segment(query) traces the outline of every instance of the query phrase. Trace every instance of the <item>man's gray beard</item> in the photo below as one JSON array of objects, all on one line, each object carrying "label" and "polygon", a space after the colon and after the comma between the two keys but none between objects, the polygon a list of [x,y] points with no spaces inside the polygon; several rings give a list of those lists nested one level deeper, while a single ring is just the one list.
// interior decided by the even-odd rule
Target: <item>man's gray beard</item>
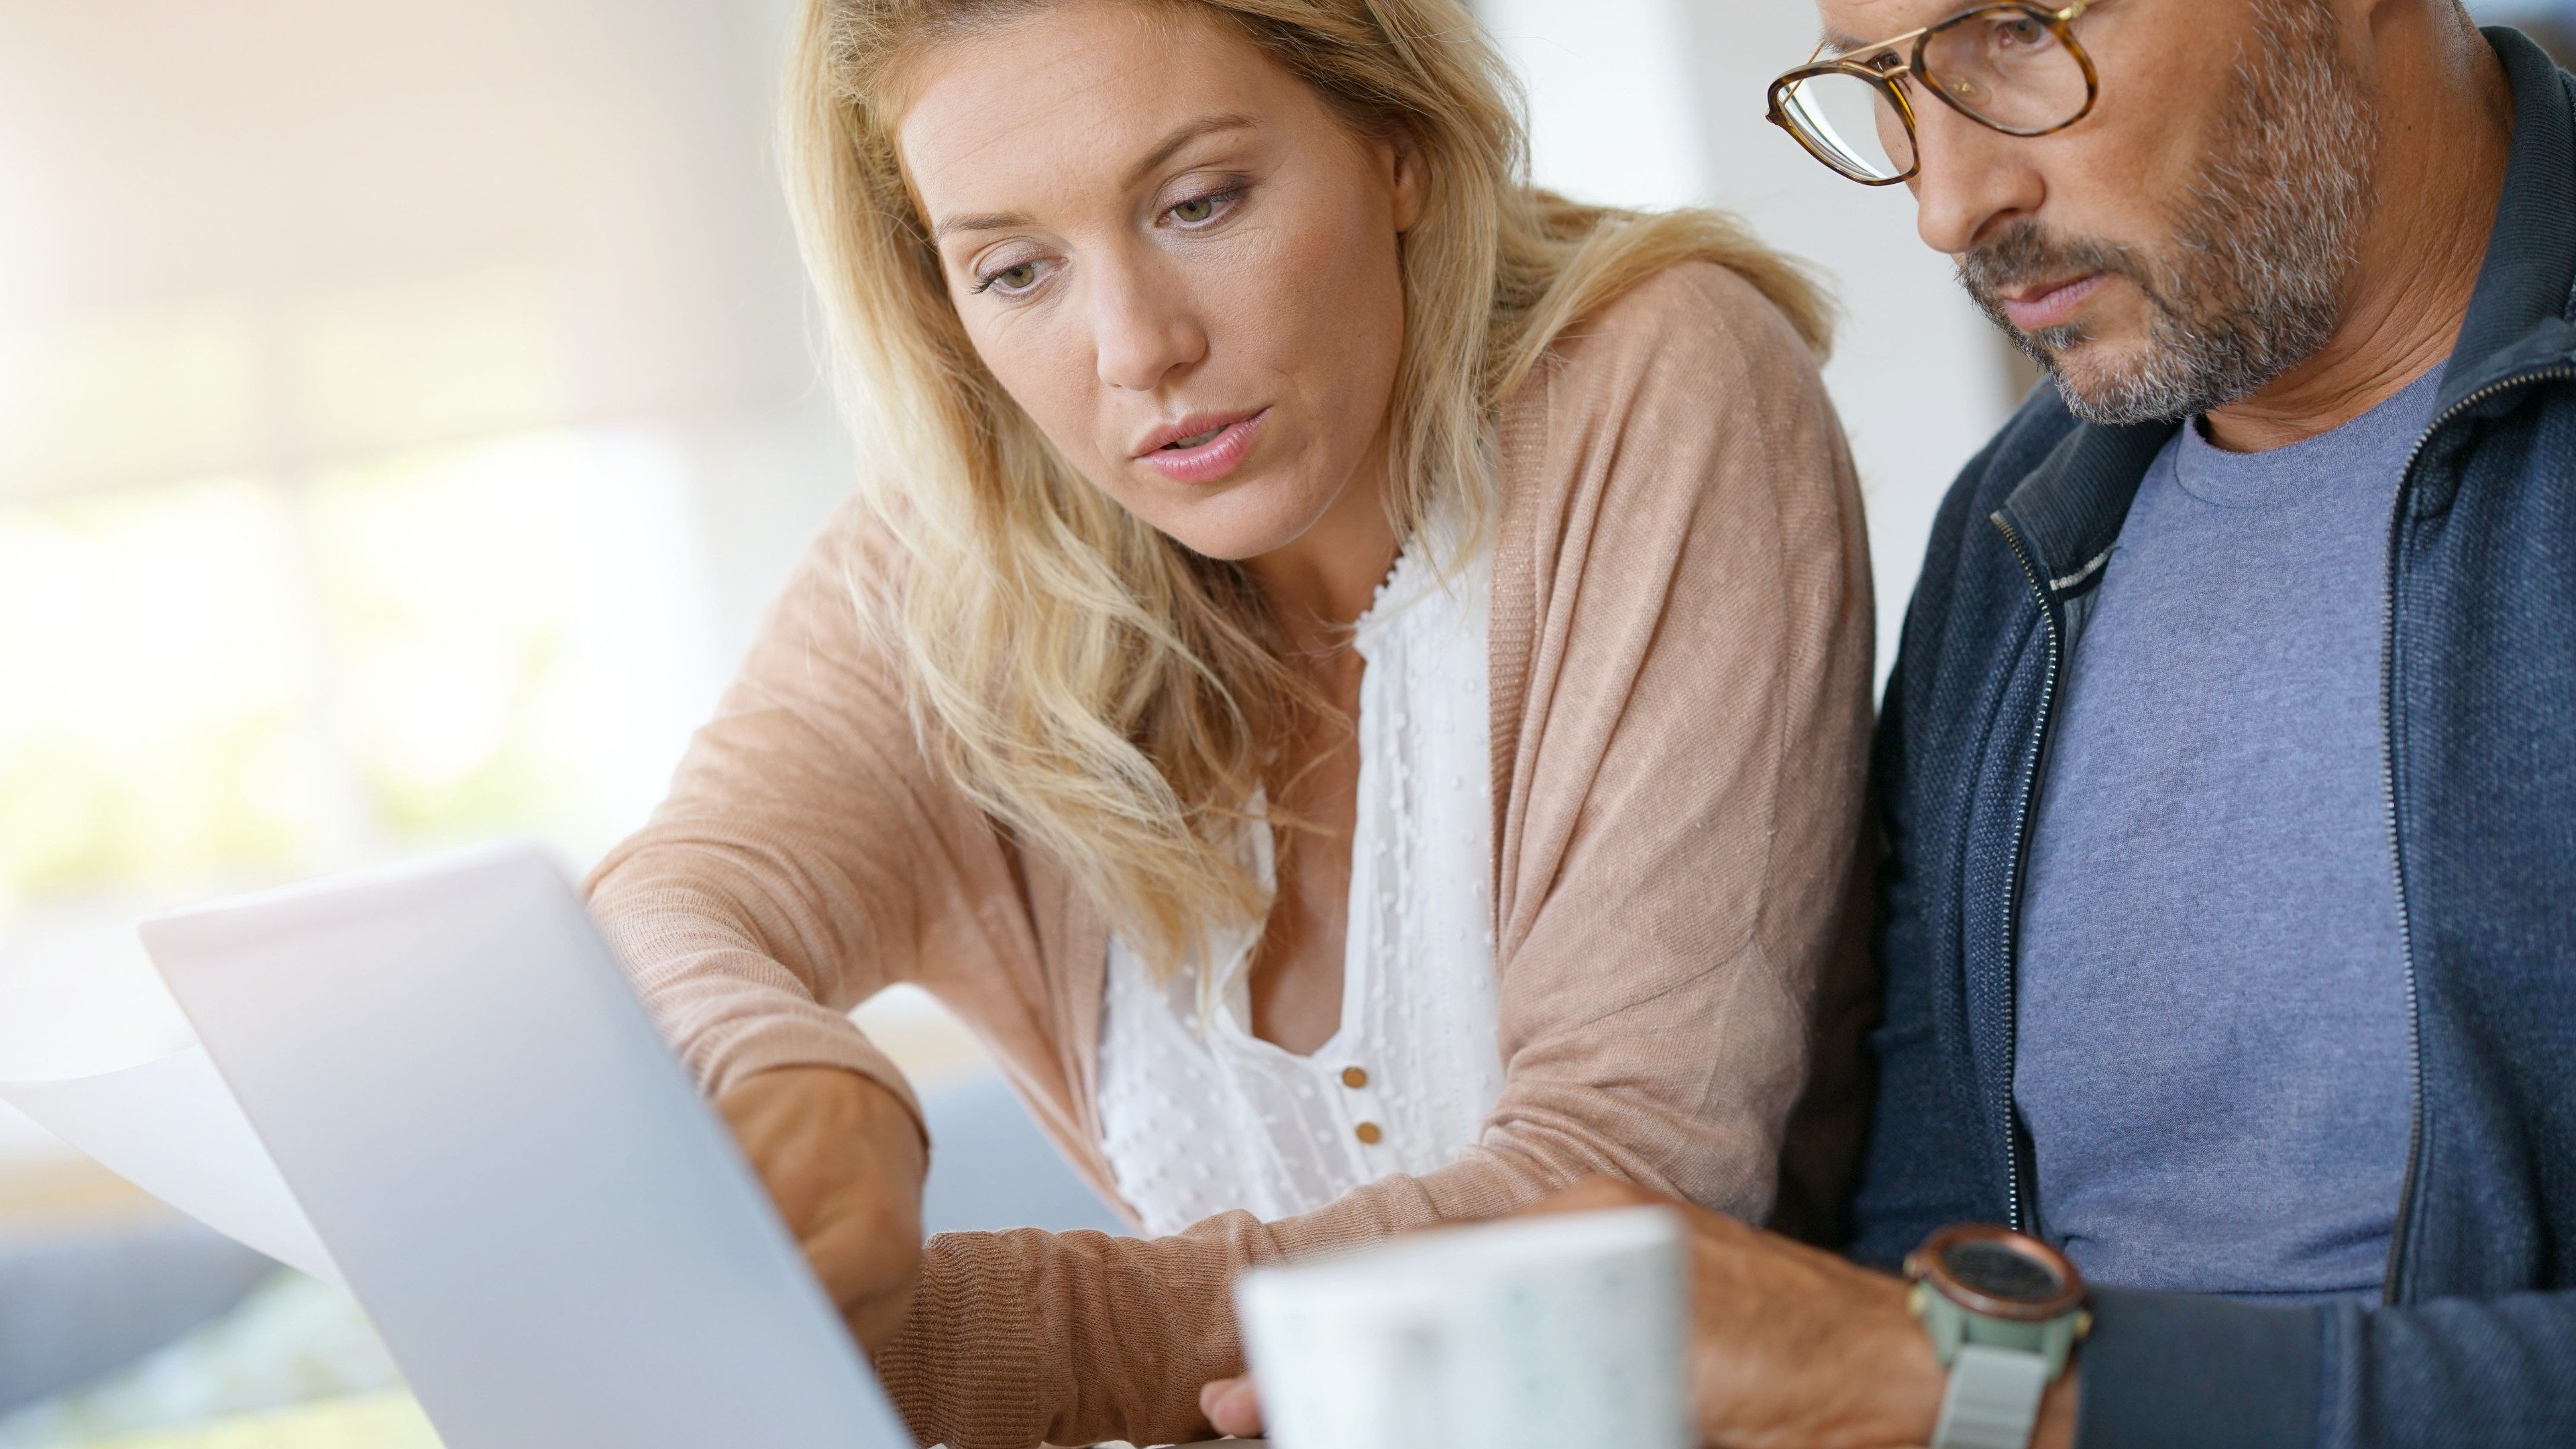
[{"label": "man's gray beard", "polygon": [[[2113,426],[2189,417],[2250,395],[2322,349],[2340,321],[2370,199],[2376,132],[2356,71],[2340,49],[2338,21],[2323,0],[2257,0],[2250,53],[2240,54],[2227,106],[2215,123],[2216,141],[2180,211],[2171,244],[2152,254],[2093,241],[2053,242],[2034,222],[2017,222],[1958,262],[1961,284],[2014,343],[2051,373],[2069,409],[2086,422]],[[2090,337],[2074,324],[2026,334],[2011,325],[1999,299],[2004,288],[2098,272],[2127,277],[2143,291],[2152,314],[2142,357],[2078,391],[2057,359]]]}]

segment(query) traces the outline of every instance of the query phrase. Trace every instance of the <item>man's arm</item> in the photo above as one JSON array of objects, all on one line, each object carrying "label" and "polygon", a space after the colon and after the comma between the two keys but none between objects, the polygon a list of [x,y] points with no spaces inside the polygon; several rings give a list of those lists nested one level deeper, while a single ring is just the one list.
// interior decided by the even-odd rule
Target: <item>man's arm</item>
[{"label": "man's arm", "polygon": [[[2576,1444],[2576,1293],[2523,1293],[2490,1300],[2445,1299],[2414,1306],[2260,1306],[2212,1296],[2097,1290],[2093,1330],[2044,1404],[2033,1449],[2164,1449],[2183,1444],[2214,1449],[2389,1449],[2413,1445],[2548,1446]],[[1928,1441],[1945,1384],[1924,1332],[1906,1311],[1901,1281],[1705,1211],[1684,1208],[1692,1228],[1694,1273],[1693,1398],[1702,1439],[1714,1444],[1912,1445]],[[1597,1180],[1550,1200],[1548,1211],[1654,1202],[1634,1187]]]},{"label": "man's arm", "polygon": [[2406,1445],[2534,1446],[2576,1444],[2576,1292],[2520,1293],[2488,1300],[2442,1299],[2400,1308],[2353,1303],[2303,1308],[2267,1307],[2202,1296],[2108,1291],[2096,1294],[2096,1329],[2079,1358],[2085,1384],[2079,1439],[2084,1449],[2139,1449],[2152,1445],[2315,1445],[2322,1449],[2370,1449]]}]

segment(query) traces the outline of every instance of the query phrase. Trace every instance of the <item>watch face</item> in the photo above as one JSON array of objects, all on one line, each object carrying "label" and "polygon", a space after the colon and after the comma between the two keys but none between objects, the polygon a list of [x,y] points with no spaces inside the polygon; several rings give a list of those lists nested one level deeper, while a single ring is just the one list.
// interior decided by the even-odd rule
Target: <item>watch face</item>
[{"label": "watch face", "polygon": [[1955,1283],[1979,1295],[2009,1303],[2034,1304],[2048,1303],[2065,1293],[2066,1283],[2050,1265],[2003,1242],[1991,1239],[1972,1239],[1950,1243],[1940,1251],[1941,1269]]},{"label": "watch face", "polygon": [[2079,1272],[2061,1254],[2040,1240],[1995,1225],[1961,1224],[1938,1230],[1906,1260],[1906,1276],[1934,1287],[1943,1297],[1976,1314],[2016,1321],[2043,1322],[2080,1309],[2085,1296]]}]

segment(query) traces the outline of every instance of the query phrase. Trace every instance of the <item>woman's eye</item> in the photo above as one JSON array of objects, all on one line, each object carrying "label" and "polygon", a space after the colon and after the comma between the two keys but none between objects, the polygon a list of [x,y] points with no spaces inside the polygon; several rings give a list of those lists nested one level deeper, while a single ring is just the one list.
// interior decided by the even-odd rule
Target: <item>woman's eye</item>
[{"label": "woman's eye", "polygon": [[1039,280],[1039,263],[1033,260],[1022,262],[984,274],[973,291],[979,294],[989,290],[998,290],[1010,295],[1026,291]]},{"label": "woman's eye", "polygon": [[1224,212],[1232,201],[1239,195],[1239,191],[1221,191],[1191,198],[1178,203],[1168,209],[1164,215],[1188,227],[1203,224]]}]

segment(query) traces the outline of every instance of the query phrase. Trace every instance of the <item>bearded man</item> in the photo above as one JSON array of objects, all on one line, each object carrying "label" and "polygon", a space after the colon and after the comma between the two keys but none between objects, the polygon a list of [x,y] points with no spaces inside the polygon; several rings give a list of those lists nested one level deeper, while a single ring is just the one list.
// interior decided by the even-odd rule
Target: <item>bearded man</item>
[{"label": "bearded man", "polygon": [[1876,1108],[1847,1248],[1859,1263],[1905,1269],[1909,1286],[1715,1223],[1702,1230],[1703,1426],[1717,1442],[2156,1445],[2576,1445],[2576,296],[2576,84],[2519,34],[2478,31],[2454,0],[2134,0],[1954,13],[1957,0],[1823,0],[1829,53],[1773,86],[1774,117],[1836,171],[1912,188],[1922,237],[2051,380],[1964,472],[1939,515],[1884,708],[1876,787],[1884,838]]},{"label": "bearded man", "polygon": [[[1958,10],[1959,0],[1821,0],[1828,44],[1771,88],[1772,118],[1846,179],[1912,188],[1922,237],[2051,379],[1967,468],[1940,511],[1884,705],[1874,785],[1885,844],[1876,957],[1885,984],[1873,1121],[1839,1256],[1695,1214],[1698,1427],[1720,1445],[2576,1445],[2576,114],[2571,78],[2513,31],[2478,32],[2454,0],[2119,0]],[[1219,1425],[1249,1423],[1247,1391],[1211,1386]],[[1590,1186],[1566,1206],[1628,1201],[1634,1190]]]}]

